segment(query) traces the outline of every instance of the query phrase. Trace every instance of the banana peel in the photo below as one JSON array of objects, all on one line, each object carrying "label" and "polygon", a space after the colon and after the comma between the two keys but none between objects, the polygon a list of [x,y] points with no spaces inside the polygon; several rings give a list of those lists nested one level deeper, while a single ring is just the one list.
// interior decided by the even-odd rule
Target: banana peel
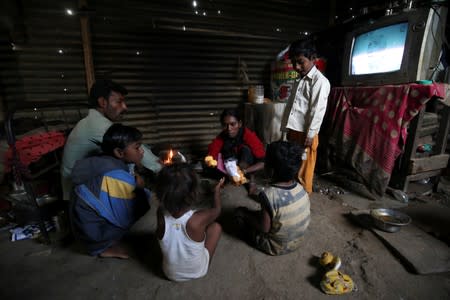
[{"label": "banana peel", "polygon": [[350,276],[337,270],[341,267],[341,260],[338,256],[334,256],[331,252],[324,252],[321,256],[319,262],[322,266],[326,267],[329,271],[327,271],[320,282],[320,286],[323,292],[330,295],[339,295],[348,293],[354,290],[355,286],[353,281]]},{"label": "banana peel", "polygon": [[354,284],[352,279],[347,275],[336,270],[331,270],[326,273],[320,282],[320,286],[323,292],[327,294],[334,295],[338,295],[345,294],[351,292],[354,288]]}]

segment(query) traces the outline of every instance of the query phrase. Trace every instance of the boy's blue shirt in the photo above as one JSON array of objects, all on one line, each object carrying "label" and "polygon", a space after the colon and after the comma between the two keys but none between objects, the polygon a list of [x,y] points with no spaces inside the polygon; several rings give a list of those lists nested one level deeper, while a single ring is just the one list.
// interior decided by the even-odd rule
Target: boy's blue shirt
[{"label": "boy's blue shirt", "polygon": [[[113,224],[123,229],[129,228],[135,222],[135,210],[136,202],[148,199],[138,199],[142,197],[150,198],[150,191],[137,187],[135,177],[129,171],[128,165],[122,161],[111,156],[95,156],[77,161],[72,172],[72,180],[75,186],[74,191],[76,196],[90,206],[93,210]],[[143,189],[144,193],[138,192]]]}]

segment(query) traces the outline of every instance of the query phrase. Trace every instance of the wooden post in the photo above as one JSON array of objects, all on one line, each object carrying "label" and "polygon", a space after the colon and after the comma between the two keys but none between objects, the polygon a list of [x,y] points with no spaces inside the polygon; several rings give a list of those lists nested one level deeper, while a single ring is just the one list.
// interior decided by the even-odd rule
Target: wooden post
[{"label": "wooden post", "polygon": [[330,3],[329,18],[329,24],[327,25],[331,26],[335,24],[336,6],[336,0],[332,0],[328,3]]},{"label": "wooden post", "polygon": [[[89,19],[87,15],[80,15],[81,34],[84,58],[85,71],[86,81],[86,85],[88,93],[91,87],[95,81],[95,75],[93,62],[92,51],[91,36],[90,32]],[[87,0],[79,0],[79,6],[80,10],[87,7]]]}]

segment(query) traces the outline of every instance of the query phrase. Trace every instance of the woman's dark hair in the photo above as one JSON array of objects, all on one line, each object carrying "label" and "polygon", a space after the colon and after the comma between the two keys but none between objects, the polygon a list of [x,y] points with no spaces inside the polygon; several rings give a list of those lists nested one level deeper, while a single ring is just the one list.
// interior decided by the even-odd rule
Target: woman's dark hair
[{"label": "woman's dark hair", "polygon": [[224,121],[225,117],[230,116],[235,117],[237,121],[241,121],[241,117],[239,112],[237,109],[231,108],[227,108],[229,109],[224,109],[222,113],[221,112],[220,120],[221,124],[224,124]]},{"label": "woman's dark hair", "polygon": [[289,50],[289,55],[290,59],[292,59],[299,55],[302,55],[311,60],[312,59],[317,55],[316,49],[312,40],[313,39],[304,39],[295,41],[290,45]]},{"label": "woman's dark hair", "polygon": [[159,173],[157,179],[157,183],[155,188],[155,192],[163,207],[169,212],[173,214],[181,210],[196,204],[198,197],[198,186],[199,182],[196,172],[186,163],[174,163],[163,168]]},{"label": "woman's dark hair", "polygon": [[282,182],[286,181],[293,180],[298,172],[301,165],[301,161],[302,149],[304,148],[297,144],[285,141],[278,141],[272,143],[267,146],[265,161],[266,167],[273,170],[273,181],[278,182]]},{"label": "woman's dark hair", "polygon": [[90,90],[89,97],[89,108],[95,108],[99,107],[98,100],[99,97],[103,97],[106,99],[108,99],[112,91],[119,93],[127,96],[128,92],[126,88],[111,80],[105,79],[97,80],[92,86]]},{"label": "woman's dark hair", "polygon": [[118,148],[122,150],[126,148],[130,144],[142,140],[142,134],[137,128],[123,125],[119,123],[117,123],[110,126],[103,136],[103,140],[100,144],[101,149],[103,153],[109,155],[114,156],[114,149]]}]

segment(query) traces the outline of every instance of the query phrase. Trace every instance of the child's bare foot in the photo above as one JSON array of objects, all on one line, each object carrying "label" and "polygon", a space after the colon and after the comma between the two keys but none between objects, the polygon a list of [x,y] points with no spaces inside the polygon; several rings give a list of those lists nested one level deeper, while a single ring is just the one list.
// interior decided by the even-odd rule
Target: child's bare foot
[{"label": "child's bare foot", "polygon": [[124,248],[117,244],[110,247],[98,255],[103,258],[116,258],[127,259],[130,257],[129,256],[127,252]]}]

